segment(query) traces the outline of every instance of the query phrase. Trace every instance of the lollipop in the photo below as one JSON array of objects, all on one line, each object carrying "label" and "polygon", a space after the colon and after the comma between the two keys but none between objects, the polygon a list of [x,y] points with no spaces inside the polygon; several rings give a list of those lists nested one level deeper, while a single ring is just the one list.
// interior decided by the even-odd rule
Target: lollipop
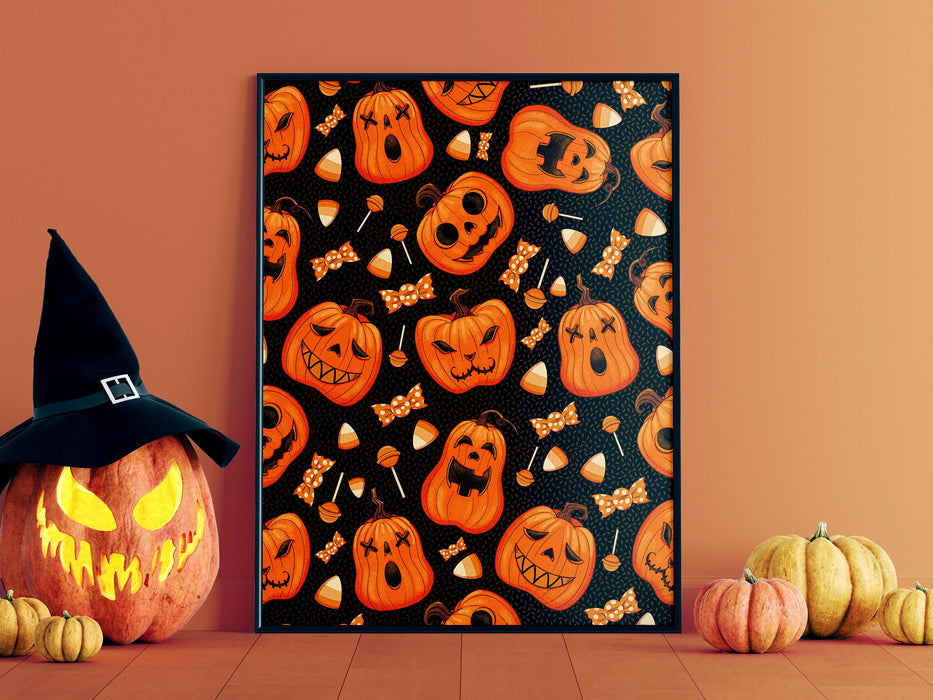
[{"label": "lollipop", "polygon": [[371,213],[383,211],[384,205],[383,199],[377,195],[374,195],[367,197],[367,205],[369,210],[357,230],[359,233],[368,219]]},{"label": "lollipop", "polygon": [[332,501],[322,504],[319,508],[319,515],[322,520],[327,523],[334,523],[341,515],[340,510],[335,502],[343,477],[344,473],[341,471]]},{"label": "lollipop", "polygon": [[396,482],[402,498],[405,499],[405,494],[395,469],[397,463],[401,453],[396,448],[387,445],[381,448],[377,454],[377,463],[382,466],[391,470]]},{"label": "lollipop", "polygon": [[532,464],[539,448],[536,446],[526,469],[521,470],[516,473],[516,479],[518,484],[523,487],[526,487],[530,485],[534,482],[534,477],[530,470]]},{"label": "lollipop", "polygon": [[624,452],[618,439],[617,432],[620,426],[620,422],[618,418],[612,415],[609,415],[604,418],[602,425],[602,429],[608,433],[611,433],[615,439],[621,455],[624,459]]},{"label": "lollipop", "polygon": [[582,81],[574,81],[566,80],[564,81],[539,84],[528,86],[533,89],[540,88],[561,86],[568,94],[572,96],[578,93],[582,89],[583,83]]},{"label": "lollipop", "polygon": [[546,259],[540,275],[537,287],[527,290],[524,295],[524,299],[527,306],[532,309],[538,309],[542,307],[546,301],[546,297],[540,287],[543,281],[543,278],[546,271],[549,259]]},{"label": "lollipop", "polygon": [[571,219],[583,221],[583,217],[560,213],[556,204],[554,203],[547,203],[544,207],[542,212],[543,216],[549,223],[553,223],[558,216]]},{"label": "lollipop", "polygon": [[407,355],[401,350],[405,331],[405,326],[403,326],[401,331],[399,345],[398,349],[389,354],[389,361],[392,366],[398,368],[402,367],[407,361]]},{"label": "lollipop", "polygon": [[612,551],[613,552],[602,559],[602,564],[605,569],[610,572],[617,570],[621,563],[619,557],[615,554],[619,532],[618,527],[615,532],[615,536]]},{"label": "lollipop", "polygon": [[340,89],[339,81],[319,81],[319,89],[324,95],[328,96],[332,96],[337,93]]},{"label": "lollipop", "polygon": [[401,243],[409,264],[411,265],[411,260],[406,246],[404,242],[408,232],[408,229],[404,226],[400,224],[392,225],[390,232],[390,236],[392,239]]}]

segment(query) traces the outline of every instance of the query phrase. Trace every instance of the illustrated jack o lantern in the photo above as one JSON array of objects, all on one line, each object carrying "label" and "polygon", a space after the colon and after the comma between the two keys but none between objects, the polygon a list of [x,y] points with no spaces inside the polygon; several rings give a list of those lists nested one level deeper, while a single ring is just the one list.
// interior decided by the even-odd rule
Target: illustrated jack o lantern
[{"label": "illustrated jack o lantern", "polygon": [[609,145],[597,134],[573,125],[553,109],[542,105],[531,105],[519,110],[511,121],[508,142],[501,156],[502,169],[507,179],[517,188],[528,191],[555,189],[576,193],[588,193],[603,189],[606,200],[621,182],[618,170],[611,162]]},{"label": "illustrated jack o lantern", "polygon": [[638,447],[645,460],[657,471],[664,476],[673,477],[674,432],[673,427],[673,387],[669,387],[663,398],[651,389],[646,389],[639,394],[636,400],[636,409],[641,413],[645,407],[651,407],[651,412],[646,418],[638,434]]},{"label": "illustrated jack o lantern", "polygon": [[578,601],[590,583],[595,565],[595,543],[592,533],[580,523],[587,517],[586,506],[569,502],[560,512],[547,506],[535,507],[521,515],[508,527],[499,543],[496,555],[495,566],[498,576],[507,584],[529,593],[551,610],[564,610]]},{"label": "illustrated jack o lantern", "polygon": [[503,598],[497,594],[487,590],[477,590],[470,593],[457,604],[452,612],[441,602],[432,603],[425,611],[424,618],[425,624],[461,625],[482,626],[521,625],[518,615],[512,606]]},{"label": "illustrated jack o lantern", "polygon": [[444,272],[460,275],[470,274],[479,270],[510,234],[514,221],[513,205],[506,191],[493,179],[479,172],[467,172],[456,179],[443,194],[432,184],[424,185],[415,196],[420,206],[426,201],[432,205],[418,226],[417,239],[420,248],[429,261]]},{"label": "illustrated jack o lantern", "polygon": [[378,328],[359,312],[367,306],[370,314],[375,310],[371,301],[357,299],[345,308],[333,302],[323,302],[313,307],[299,318],[289,331],[284,344],[282,360],[285,373],[292,379],[315,388],[331,401],[342,406],[354,404],[366,394],[376,380],[382,357],[382,341]]},{"label": "illustrated jack o lantern", "polygon": [[266,95],[264,99],[264,175],[279,172],[288,172],[294,170],[302,159],[306,150],[311,129],[310,114],[304,97],[296,87],[286,86]]},{"label": "illustrated jack o lantern", "polygon": [[359,174],[370,182],[382,184],[398,182],[417,176],[427,168],[433,158],[433,145],[425,129],[419,109],[409,93],[403,90],[388,87],[382,82],[377,82],[373,90],[358,101],[353,112],[353,130],[356,145],[355,164]]},{"label": "illustrated jack o lantern", "polygon": [[356,570],[355,591],[360,602],[374,610],[393,610],[413,605],[425,597],[433,585],[433,572],[424,555],[420,537],[410,521],[401,516],[386,514],[383,502],[378,499],[374,488],[371,496],[376,506],[375,516],[357,529],[353,542],[353,556]]},{"label": "illustrated jack o lantern", "polygon": [[3,585],[41,599],[54,609],[90,616],[99,621],[105,637],[122,645],[138,640],[155,643],[170,636],[190,619],[206,598],[217,575],[219,560],[217,529],[209,486],[193,447],[184,435],[166,437],[148,443],[115,462],[95,469],[41,464],[20,464],[10,484],[0,523],[0,573]]},{"label": "illustrated jack o lantern", "polygon": [[655,193],[668,201],[672,201],[673,185],[673,164],[672,121],[661,116],[665,104],[655,106],[650,118],[661,126],[659,132],[636,143],[631,149],[630,156],[635,173],[644,184]]},{"label": "illustrated jack o lantern", "polygon": [[[656,262],[649,265],[646,260],[647,254],[655,249],[649,249],[629,266],[629,279],[635,287],[634,300],[637,310],[647,321],[665,332],[668,336],[672,336],[673,326],[673,305],[674,299],[672,263],[667,261]],[[641,268],[641,272],[636,272],[636,268]]]},{"label": "illustrated jack o lantern", "polygon": [[422,81],[422,87],[431,101],[442,113],[458,122],[468,125],[475,126],[486,124],[492,119],[498,108],[504,91],[510,81],[499,81],[482,80],[478,81]]},{"label": "illustrated jack o lantern", "polygon": [[578,275],[577,286],[582,292],[579,303],[565,312],[560,322],[558,339],[561,358],[561,379],[567,390],[576,395],[587,397],[607,395],[623,389],[633,381],[639,370],[639,359],[630,341],[625,323],[620,313],[612,304],[593,300],[587,287],[582,284],[582,277]]},{"label": "illustrated jack o lantern", "polygon": [[673,517],[673,499],[659,505],[649,514],[636,535],[633,548],[632,563],[636,574],[649,583],[660,601],[668,605],[674,605],[674,563],[673,554],[674,540]]},{"label": "illustrated jack o lantern", "polygon": [[312,554],[309,537],[303,521],[294,513],[285,513],[267,521],[264,525],[262,531],[262,603],[278,599],[293,598],[305,582]]},{"label": "illustrated jack o lantern", "polygon": [[262,480],[263,488],[275,483],[288,467],[302,451],[307,443],[309,428],[307,417],[301,405],[287,392],[275,386],[267,385],[263,387],[262,426]]},{"label": "illustrated jack o lantern", "polygon": [[470,309],[460,300],[469,290],[459,289],[449,297],[456,309],[454,314],[425,316],[418,321],[415,331],[416,348],[422,363],[432,378],[446,390],[459,394],[477,386],[492,385],[501,381],[510,368],[515,348],[515,330],[513,318],[505,304],[497,299],[490,299]]},{"label": "illustrated jack o lantern", "polygon": [[500,428],[511,424],[496,411],[489,410],[482,413],[478,419],[459,422],[447,438],[439,461],[424,482],[421,495],[422,505],[429,518],[440,525],[453,525],[468,533],[475,534],[487,531],[497,523],[503,511],[502,475],[506,460],[506,443]]},{"label": "illustrated jack o lantern", "polygon": [[300,246],[300,229],[295,216],[296,212],[305,210],[292,199],[288,197],[278,198],[272,207],[264,207],[263,224],[263,319],[267,321],[280,319],[289,313],[293,307],[298,295],[297,258]]}]

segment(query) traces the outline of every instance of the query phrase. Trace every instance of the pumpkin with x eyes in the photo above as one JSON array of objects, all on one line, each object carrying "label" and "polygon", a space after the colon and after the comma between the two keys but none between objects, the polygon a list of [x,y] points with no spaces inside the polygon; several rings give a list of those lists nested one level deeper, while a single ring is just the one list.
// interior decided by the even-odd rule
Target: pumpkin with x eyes
[{"label": "pumpkin with x eyes", "polygon": [[309,432],[308,420],[304,410],[294,397],[278,387],[267,385],[263,387],[262,428],[262,478],[263,488],[268,487],[279,479],[286,469],[299,455],[307,443]]},{"label": "pumpkin with x eyes", "polygon": [[422,87],[433,104],[445,115],[463,124],[474,126],[486,124],[494,117],[509,81],[478,80],[480,81],[422,81]]},{"label": "pumpkin with x eyes", "polygon": [[305,98],[296,87],[287,86],[267,94],[264,99],[264,175],[279,172],[288,172],[294,170],[301,161],[306,150],[311,129],[310,115]]},{"label": "pumpkin with x eyes", "polygon": [[161,640],[171,635],[198,610],[213,585],[219,567],[217,528],[208,484],[193,447],[184,435],[166,437],[149,443],[108,466],[85,468],[39,464],[20,464],[9,486],[0,524],[0,574],[6,587],[24,591],[55,608],[93,617],[100,623],[105,637],[117,643]]},{"label": "pumpkin with x eyes", "polygon": [[373,488],[372,499],[376,506],[374,517],[368,520],[357,529],[353,542],[353,557],[356,571],[355,592],[361,603],[374,610],[393,610],[413,605],[425,597],[433,585],[433,572],[424,554],[420,537],[410,521],[402,516],[388,514]]},{"label": "pumpkin with x eyes", "polygon": [[[673,287],[673,265],[668,260],[647,264],[646,255],[654,249],[649,249],[629,266],[629,279],[635,287],[634,294],[635,305],[640,314],[650,323],[665,332],[668,336],[672,336],[674,292]],[[640,268],[641,272],[636,272],[636,268]]]},{"label": "pumpkin with x eyes", "polygon": [[286,599],[294,597],[305,582],[312,554],[309,537],[303,521],[293,513],[285,513],[267,521],[264,525],[262,531],[262,603],[278,599]]},{"label": "pumpkin with x eyes", "polygon": [[365,300],[354,300],[346,308],[333,302],[323,302],[313,307],[300,317],[288,332],[283,348],[282,362],[285,373],[292,379],[315,388],[331,401],[342,406],[354,404],[369,391],[377,377],[382,357],[382,341],[378,328],[359,312],[366,307],[371,315],[374,309],[372,302]]}]

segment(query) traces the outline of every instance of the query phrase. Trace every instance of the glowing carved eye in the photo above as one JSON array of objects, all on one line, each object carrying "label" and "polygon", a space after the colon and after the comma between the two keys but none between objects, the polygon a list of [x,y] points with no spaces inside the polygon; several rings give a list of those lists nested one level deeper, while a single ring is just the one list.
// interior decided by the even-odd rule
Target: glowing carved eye
[{"label": "glowing carved eye", "polygon": [[96,495],[75,480],[70,467],[65,467],[58,481],[56,492],[57,501],[59,506],[68,517],[82,525],[100,531],[112,531],[116,529],[116,523],[113,513],[105,503]]},{"label": "glowing carved eye", "polygon": [[134,518],[139,525],[148,530],[158,530],[171,520],[181,503],[183,486],[182,478],[177,464],[174,459],[168,473],[161,483],[148,493],[140,498],[133,510]]}]

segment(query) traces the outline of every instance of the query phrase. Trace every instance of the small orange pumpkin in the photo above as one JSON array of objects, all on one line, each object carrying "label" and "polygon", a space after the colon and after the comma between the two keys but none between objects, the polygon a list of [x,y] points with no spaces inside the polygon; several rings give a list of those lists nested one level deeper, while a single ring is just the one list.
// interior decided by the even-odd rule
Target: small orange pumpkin
[{"label": "small orange pumpkin", "polygon": [[646,406],[650,406],[652,410],[645,420],[639,432],[637,441],[640,452],[647,462],[657,471],[664,476],[673,477],[674,432],[673,427],[673,387],[669,387],[663,398],[651,389],[646,389],[639,394],[635,403],[636,409],[640,414]]},{"label": "small orange pumpkin", "polygon": [[288,172],[294,170],[302,159],[306,150],[311,128],[310,116],[306,101],[301,92],[296,87],[286,86],[267,94],[264,99],[264,175],[277,172]]},{"label": "small orange pumpkin", "polygon": [[307,212],[290,197],[278,198],[272,207],[264,207],[263,226],[263,320],[270,321],[280,319],[289,313],[293,307],[298,294],[297,259],[300,246],[300,228],[294,215],[299,211]]},{"label": "small orange pumpkin", "polygon": [[[640,314],[650,323],[665,332],[668,336],[672,336],[673,328],[673,305],[674,301],[673,278],[673,267],[671,262],[667,261],[656,262],[649,265],[646,260],[647,255],[653,248],[646,251],[629,266],[629,279],[635,287],[634,294],[634,303]],[[641,268],[641,273],[635,271],[636,267]]]},{"label": "small orange pumpkin", "polygon": [[635,538],[632,556],[632,563],[636,574],[648,582],[661,602],[672,606],[674,602],[674,560],[673,555],[674,539],[673,516],[673,500],[668,500],[655,508],[644,521]]},{"label": "small orange pumpkin", "polygon": [[515,348],[515,328],[511,313],[501,300],[490,299],[468,309],[460,299],[470,290],[458,289],[449,297],[455,307],[454,314],[425,316],[418,321],[415,331],[416,348],[422,363],[432,378],[446,390],[459,394],[477,386],[497,384],[504,378],[511,365]]},{"label": "small orange pumpkin", "polygon": [[372,90],[358,101],[353,112],[353,131],[356,143],[355,164],[360,175],[369,181],[380,184],[399,182],[419,175],[427,168],[433,158],[433,145],[425,129],[418,106],[409,93],[401,89],[393,89],[378,81]]},{"label": "small orange pumpkin", "polygon": [[411,522],[402,516],[386,514],[383,502],[378,499],[373,488],[372,499],[376,506],[374,517],[368,520],[357,529],[352,546],[356,572],[355,587],[356,594],[361,603],[374,610],[393,610],[413,605],[425,597],[433,585],[433,572],[424,554],[420,537]]},{"label": "small orange pumpkin", "polygon": [[425,610],[424,622],[429,625],[439,623],[445,625],[496,626],[503,625],[521,625],[518,615],[512,606],[503,598],[497,594],[487,590],[476,590],[464,597],[451,612],[442,602],[434,602]]},{"label": "small orange pumpkin", "polygon": [[262,531],[262,603],[278,599],[286,599],[294,597],[305,582],[312,554],[309,537],[303,521],[294,513],[285,513],[267,521],[264,525]]},{"label": "small orange pumpkin", "polygon": [[287,392],[275,386],[267,385],[263,387],[262,426],[262,483],[264,488],[276,482],[286,469],[299,455],[307,443],[309,428],[307,417],[301,405]]},{"label": "small orange pumpkin", "polygon": [[588,516],[586,506],[569,502],[561,511],[545,506],[538,506],[523,513],[507,528],[497,548],[495,569],[498,575],[506,584],[527,592],[551,610],[564,610],[578,601],[590,583],[595,565],[595,543],[592,533],[580,523]]},{"label": "small orange pumpkin", "polygon": [[673,167],[672,120],[660,116],[665,104],[655,106],[650,118],[661,126],[659,132],[636,143],[631,149],[630,156],[633,167],[637,176],[651,190],[668,201],[672,201],[673,183]]},{"label": "small orange pumpkin", "polygon": [[590,397],[607,395],[623,389],[633,381],[639,370],[639,359],[630,341],[625,323],[619,311],[611,303],[595,301],[590,295],[589,289],[582,284],[582,277],[577,275],[577,287],[582,291],[579,303],[565,312],[560,322],[558,340],[561,358],[561,380],[567,390],[578,396]]},{"label": "small orange pumpkin", "polygon": [[486,124],[492,119],[498,108],[504,91],[510,81],[478,80],[480,81],[422,81],[422,87],[433,104],[445,115],[463,124],[474,126]]},{"label": "small orange pumpkin", "polygon": [[289,331],[283,347],[282,363],[285,373],[291,378],[316,389],[335,404],[345,406],[357,403],[369,390],[377,378],[382,356],[382,341],[378,328],[359,312],[368,307],[370,315],[375,310],[371,301],[357,299],[345,307],[332,302],[323,302],[313,307],[299,318]]}]

